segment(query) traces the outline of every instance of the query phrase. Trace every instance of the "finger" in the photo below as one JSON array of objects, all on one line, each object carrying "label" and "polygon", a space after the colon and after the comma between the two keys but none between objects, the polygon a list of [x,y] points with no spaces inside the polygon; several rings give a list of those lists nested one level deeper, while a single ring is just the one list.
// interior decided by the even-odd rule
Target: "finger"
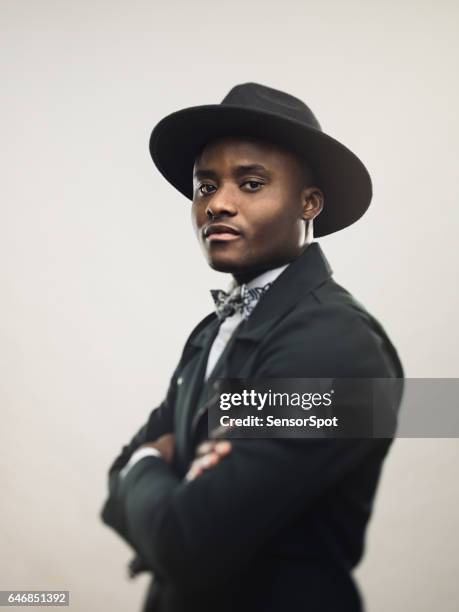
[{"label": "finger", "polygon": [[225,456],[226,455],[230,452],[232,447],[231,443],[227,440],[223,440],[215,443],[214,450],[214,452],[221,456]]},{"label": "finger", "polygon": [[208,461],[206,455],[197,459],[192,462],[191,466],[187,475],[187,480],[191,480],[201,474],[208,465]]},{"label": "finger", "polygon": [[212,452],[216,452],[221,455],[227,454],[231,449],[231,443],[227,440],[221,440],[219,441],[205,441],[199,445],[196,452],[197,456],[201,456]]},{"label": "finger", "polygon": [[212,451],[215,445],[214,441],[207,440],[199,445],[197,448],[196,453],[199,456],[206,454]]},{"label": "finger", "polygon": [[192,466],[193,473],[197,473],[196,475],[201,474],[205,470],[215,466],[218,462],[219,458],[218,454],[214,453],[209,453],[193,461]]},{"label": "finger", "polygon": [[185,477],[187,481],[193,480],[199,476],[207,469],[218,463],[218,460],[214,460],[214,462],[207,461],[207,457],[204,457],[205,461],[201,463],[201,458],[198,462],[197,459],[192,465]]},{"label": "finger", "polygon": [[190,468],[185,477],[186,481],[191,481],[202,473],[202,469],[195,463],[197,462],[193,462]]},{"label": "finger", "polygon": [[207,469],[216,465],[218,462],[220,458],[218,454],[214,452],[212,452],[205,455],[197,460],[199,463],[199,468],[202,469]]},{"label": "finger", "polygon": [[219,462],[219,460],[231,450],[231,444],[227,441],[222,441],[218,443],[219,445],[219,452],[215,452],[215,449],[211,452],[194,459],[188,472],[184,478],[188,481],[192,480],[203,473],[204,471],[213,467]]}]

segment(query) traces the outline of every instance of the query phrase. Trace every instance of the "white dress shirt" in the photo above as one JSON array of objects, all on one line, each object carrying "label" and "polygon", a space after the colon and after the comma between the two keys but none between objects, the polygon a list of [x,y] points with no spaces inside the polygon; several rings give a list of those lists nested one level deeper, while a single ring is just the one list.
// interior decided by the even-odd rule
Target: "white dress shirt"
[{"label": "white dress shirt", "polygon": [[[206,381],[210,375],[230,338],[242,320],[242,313],[238,311],[232,315],[225,318],[220,327],[211,347],[208,358],[204,380]],[[290,264],[286,264],[279,267],[265,271],[247,283],[246,284],[247,288],[261,287],[275,280]],[[133,453],[128,462],[120,472],[120,476],[124,476],[134,463],[146,456],[156,456],[161,457],[160,453],[157,449],[144,447],[138,449]],[[228,289],[228,294],[236,286],[236,282],[233,277]]]}]

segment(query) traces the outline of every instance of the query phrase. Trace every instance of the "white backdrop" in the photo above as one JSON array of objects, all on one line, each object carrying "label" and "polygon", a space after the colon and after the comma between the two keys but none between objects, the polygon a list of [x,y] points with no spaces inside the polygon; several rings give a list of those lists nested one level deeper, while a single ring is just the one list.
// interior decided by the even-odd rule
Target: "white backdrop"
[{"label": "white backdrop", "polygon": [[[209,288],[226,286],[228,277],[208,269],[191,229],[189,202],[162,179],[150,160],[147,147],[150,130],[163,115],[186,106],[219,102],[234,84],[253,81],[284,90],[303,99],[314,111],[325,130],[359,154],[373,176],[374,200],[367,214],[354,226],[319,241],[334,270],[334,276],[381,321],[400,353],[408,377],[455,377],[458,373],[457,289],[458,47],[458,4],[451,1],[311,1],[196,2],[1,0],[2,148],[0,360],[2,492],[0,589],[70,589],[73,610],[138,611],[147,582],[146,574],[131,583],[125,576],[125,564],[133,554],[97,517],[105,497],[107,467],[161,399],[190,330],[212,307]],[[367,540],[366,553],[357,575],[369,612],[456,611],[459,599],[458,440],[396,440],[386,463]]]}]

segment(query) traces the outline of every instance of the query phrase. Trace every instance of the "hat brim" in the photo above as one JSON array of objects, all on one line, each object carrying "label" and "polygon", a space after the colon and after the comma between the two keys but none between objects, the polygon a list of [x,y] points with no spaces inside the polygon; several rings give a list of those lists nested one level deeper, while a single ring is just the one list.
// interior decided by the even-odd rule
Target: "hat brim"
[{"label": "hat brim", "polygon": [[163,118],[152,131],[149,145],[151,157],[161,174],[179,191],[189,199],[193,201],[193,167],[197,153],[209,142],[222,136],[249,136],[267,139],[302,156],[313,169],[319,186],[325,194],[324,210],[314,219],[314,236],[318,237],[333,233],[354,223],[364,214],[370,203],[372,195],[372,185],[369,173],[359,158],[341,143],[323,132],[291,119],[287,119],[266,111],[226,105],[205,105],[182,109]]}]

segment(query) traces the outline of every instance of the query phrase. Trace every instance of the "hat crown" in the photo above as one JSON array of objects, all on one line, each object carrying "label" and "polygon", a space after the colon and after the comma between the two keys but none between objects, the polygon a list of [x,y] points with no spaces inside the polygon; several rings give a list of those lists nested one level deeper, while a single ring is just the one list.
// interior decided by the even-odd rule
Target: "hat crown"
[{"label": "hat crown", "polygon": [[303,101],[296,97],[283,91],[279,90],[260,84],[251,82],[234,86],[223,99],[221,103],[223,105],[259,110],[285,116],[305,124],[315,129],[322,131],[320,124],[312,111]]}]

